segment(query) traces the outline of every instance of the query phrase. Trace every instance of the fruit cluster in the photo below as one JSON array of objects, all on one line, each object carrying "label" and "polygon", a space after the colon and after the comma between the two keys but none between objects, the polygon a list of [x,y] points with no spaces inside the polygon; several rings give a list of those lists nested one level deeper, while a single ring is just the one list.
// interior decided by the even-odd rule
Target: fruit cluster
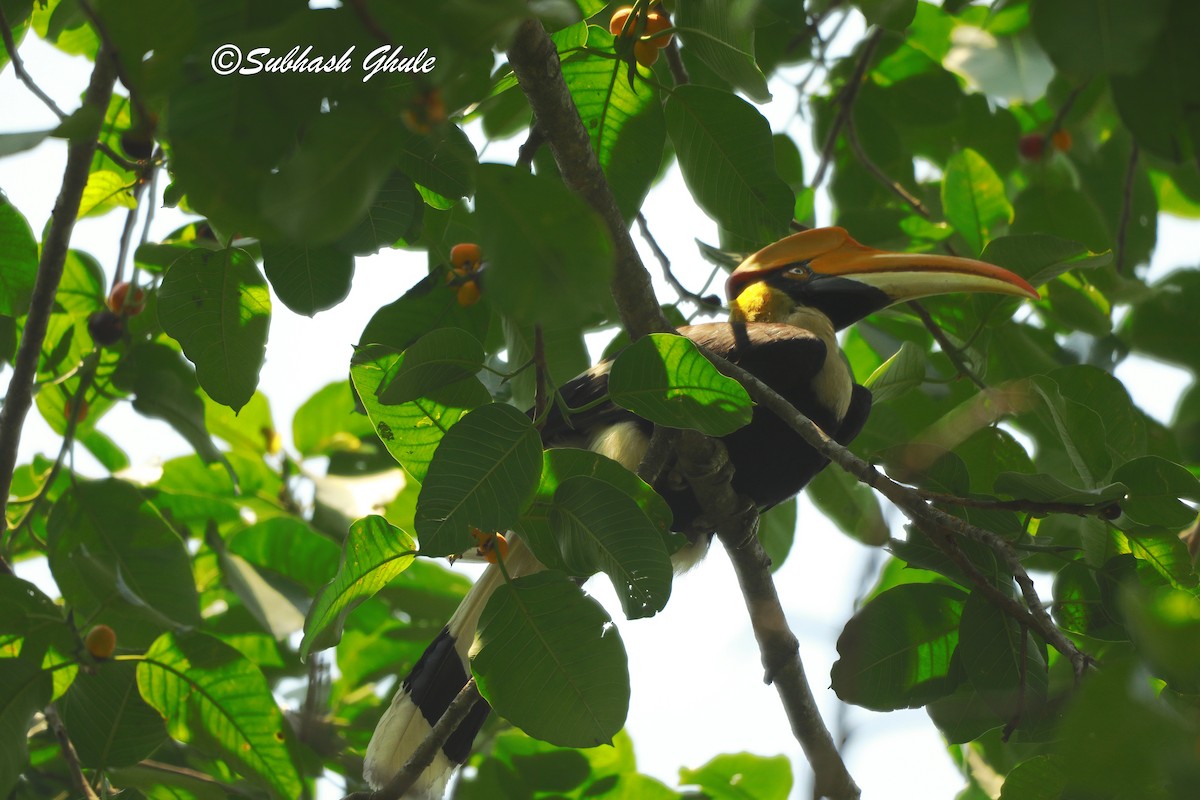
[{"label": "fruit cluster", "polygon": [[644,24],[633,15],[633,6],[626,6],[617,9],[612,15],[609,28],[612,35],[619,38],[625,36],[638,36],[633,46],[634,56],[638,63],[647,67],[652,66],[659,59],[659,50],[668,46],[672,38],[669,34],[665,36],[658,35],[671,28],[670,19],[662,12],[655,10],[649,11],[644,17]]},{"label": "fruit cluster", "polygon": [[[1021,137],[1018,144],[1021,155],[1028,160],[1039,160],[1049,155],[1046,148],[1047,138],[1043,133],[1030,133]],[[1049,137],[1050,151],[1067,152],[1072,148],[1073,142],[1071,135],[1068,131],[1060,128]]]},{"label": "fruit cluster", "polygon": [[457,290],[457,300],[460,306],[467,307],[475,304],[480,299],[479,272],[481,265],[481,248],[475,243],[460,243],[453,246],[450,254],[451,270],[447,275],[447,281]]}]

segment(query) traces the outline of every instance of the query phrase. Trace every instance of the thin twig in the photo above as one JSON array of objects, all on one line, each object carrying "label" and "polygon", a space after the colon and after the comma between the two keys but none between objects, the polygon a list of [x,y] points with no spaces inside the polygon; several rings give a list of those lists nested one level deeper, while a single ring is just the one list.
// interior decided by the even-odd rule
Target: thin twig
[{"label": "thin twig", "polygon": [[392,44],[394,40],[388,34],[371,12],[364,0],[347,0],[347,4],[359,18],[368,32],[383,44]]},{"label": "thin twig", "polygon": [[68,733],[54,705],[50,704],[43,711],[48,725],[57,739],[69,772],[78,791],[88,800],[100,800],[83,773],[82,766],[75,748],[69,737]]},{"label": "thin twig", "polygon": [[1131,149],[1124,176],[1122,203],[1119,219],[1116,241],[1115,268],[1119,275],[1124,275],[1126,271],[1126,253],[1128,228],[1131,219],[1133,192],[1133,184],[1140,151],[1138,143],[1135,139],[1131,144]]},{"label": "thin twig", "polygon": [[67,115],[61,109],[33,80],[26,70],[18,52],[9,23],[4,12],[2,4],[0,7],[0,37],[3,41],[16,75],[27,88],[61,120],[65,119]]},{"label": "thin twig", "polygon": [[851,148],[862,165],[881,183],[926,220],[933,220],[932,214],[924,204],[901,184],[893,179],[868,156],[858,139],[856,127],[853,120],[853,115],[849,115],[845,121],[846,136]]},{"label": "thin twig", "polygon": [[130,172],[139,172],[139,165],[126,159],[114,150],[106,143],[101,141],[97,143],[97,149],[115,163],[123,169]]},{"label": "thin twig", "polygon": [[854,102],[863,82],[875,50],[882,37],[883,29],[878,27],[866,39],[853,72],[836,97],[835,103],[839,106],[838,113],[828,133],[822,149],[820,161],[810,187],[816,189],[823,181],[827,169],[831,161],[838,136],[848,117],[852,113]]},{"label": "thin twig", "polygon": [[[95,149],[96,137],[95,130],[75,138],[68,145],[67,161],[61,187],[43,244],[29,310],[16,356],[6,397],[0,413],[0,519],[6,510],[24,421],[32,402],[32,388],[70,241]],[[108,106],[116,76],[114,55],[106,45],[101,45],[84,99],[84,105],[97,109],[97,128]],[[0,558],[0,570],[8,567]]]},{"label": "thin twig", "polygon": [[640,212],[635,216],[640,233],[649,246],[661,266],[664,278],[682,299],[689,300],[705,310],[712,311],[719,310],[724,306],[716,295],[703,296],[687,289],[674,274],[671,268],[670,260],[650,231],[644,215]]},{"label": "thin twig", "polygon": [[668,67],[671,74],[677,86],[686,85],[690,83],[690,76],[680,54],[677,41],[679,37],[672,37],[669,43],[664,49],[666,54]]},{"label": "thin twig", "polygon": [[422,773],[433,761],[439,751],[481,698],[473,676],[457,695],[409,759],[384,787],[373,792],[362,791],[349,794],[342,800],[397,800],[402,797]]},{"label": "thin twig", "polygon": [[1070,514],[1080,516],[1096,516],[1107,517],[1120,508],[1115,501],[1092,503],[1079,503],[1047,502],[1021,499],[1005,500],[990,498],[972,498],[931,491],[917,488],[912,490],[922,498],[928,501],[940,504],[1001,511],[1011,511],[1041,516],[1052,514]]},{"label": "thin twig", "polygon": [[1051,125],[1047,130],[1042,139],[1042,153],[1052,153],[1052,140],[1055,133],[1062,128],[1066,117],[1082,93],[1090,83],[1090,79],[1072,90],[1064,100],[1063,104],[1059,108]]},{"label": "thin twig", "polygon": [[967,363],[961,350],[952,343],[943,330],[919,301],[908,301],[908,305],[921,320],[923,324],[955,367],[960,376],[967,378],[983,391],[989,388]]},{"label": "thin twig", "polygon": [[[134,119],[151,120],[157,116],[147,108],[142,101],[140,95],[120,59],[119,54],[109,34],[105,25],[89,0],[78,0],[78,6],[90,22],[102,44],[102,49],[107,49],[111,54],[116,75],[129,93],[129,98],[139,115]],[[102,111],[101,117],[105,116]]]},{"label": "thin twig", "polygon": [[[1081,651],[1055,624],[1045,609],[1028,574],[1011,544],[1001,537],[933,507],[915,491],[896,482],[833,440],[813,422],[772,389],[748,371],[710,352],[708,356],[721,372],[739,381],[757,404],[774,413],[816,450],[860,481],[880,492],[894,504],[911,520],[920,526],[979,541],[1000,555],[1011,569],[1026,601],[1027,609],[1006,595],[1007,603],[990,593],[995,587],[972,566],[965,568],[978,588],[995,600],[1002,611],[1038,633],[1049,644],[1070,660],[1077,678],[1082,676],[1093,663],[1091,657]],[[948,556],[955,548],[943,547]]]}]

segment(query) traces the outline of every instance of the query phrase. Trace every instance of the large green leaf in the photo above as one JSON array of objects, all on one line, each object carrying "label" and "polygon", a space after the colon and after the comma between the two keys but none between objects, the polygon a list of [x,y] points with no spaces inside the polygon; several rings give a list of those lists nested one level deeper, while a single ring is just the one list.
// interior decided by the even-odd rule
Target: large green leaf
[{"label": "large green leaf", "polygon": [[890,537],[890,530],[884,517],[876,494],[868,487],[840,468],[833,467],[822,470],[808,485],[807,491],[815,506],[839,527],[842,532],[867,545],[877,547],[885,545]]},{"label": "large green leaf", "polygon": [[1013,221],[1013,209],[1006,195],[1004,184],[993,168],[980,154],[968,148],[958,152],[947,162],[942,187],[942,202],[946,218],[970,246],[972,255],[981,253],[998,228]]},{"label": "large green leaf", "polygon": [[355,227],[334,244],[339,250],[354,255],[368,255],[376,252],[380,249],[414,237],[419,229],[423,216],[424,204],[412,181],[398,170],[391,175],[377,193],[373,201]]},{"label": "large green leaf", "polygon": [[486,164],[479,169],[476,215],[483,258],[488,262],[487,293],[489,301],[498,309],[524,323],[573,324],[606,312],[611,301],[609,286],[613,264],[613,247],[604,224],[580,197],[557,180],[504,165]]},{"label": "large green leaf", "polygon": [[677,6],[675,23],[686,48],[736,89],[758,103],[768,103],[772,97],[765,78],[755,61],[755,3],[745,0],[690,0]]},{"label": "large green leaf", "polygon": [[1048,679],[1046,662],[1038,642],[1031,633],[1002,611],[995,603],[978,592],[972,592],[963,608],[956,655],[981,699],[1002,719],[1012,719],[1022,715],[1033,716],[1033,711],[1044,703],[1047,692]]},{"label": "large green leaf", "polygon": [[756,242],[776,240],[787,231],[794,207],[794,195],[776,171],[770,127],[761,114],[745,101],[727,92],[696,85],[676,87],[666,102],[666,123],[684,179],[696,202],[726,230]]},{"label": "large green leaf", "polygon": [[137,666],[137,684],[142,697],[166,719],[169,735],[181,741],[212,748],[246,776],[286,797],[300,797],[304,787],[286,745],[288,727],[261,672],[235,649],[210,636],[196,631],[177,634],[165,633],[153,643]]},{"label": "large green leaf", "polygon": [[292,311],[311,317],[316,313],[339,304],[349,293],[354,270],[354,256],[332,246],[284,242],[262,242],[264,271],[280,300]]},{"label": "large green leaf", "polygon": [[146,758],[168,738],[159,712],[147,705],[138,692],[136,681],[136,665],[129,662],[101,664],[96,670],[82,670],[60,702],[60,712],[83,765],[95,769],[129,766]]},{"label": "large green leaf", "polygon": [[448,327],[431,330],[406,350],[402,359],[397,360],[385,376],[378,392],[379,402],[388,405],[402,404],[430,395],[443,387],[472,377],[482,369],[485,357],[482,345],[471,334],[460,328]]},{"label": "large green leaf", "polygon": [[490,404],[471,411],[443,437],[426,474],[416,509],[415,526],[423,555],[452,555],[465,551],[472,542],[470,530],[475,527],[485,531],[504,531],[513,527],[537,486],[541,467],[541,439],[529,418],[509,405]]},{"label": "large green leaf", "polygon": [[601,479],[581,475],[569,478],[558,485],[550,512],[551,525],[560,539],[564,562],[572,575],[585,576],[601,570],[609,576],[627,617],[633,619],[652,616],[664,607],[670,595],[672,574],[671,561],[660,532],[632,498],[611,483]]},{"label": "large green leaf", "polygon": [[16,208],[0,194],[0,314],[13,317],[22,316],[27,311],[37,271],[38,247],[28,223]]},{"label": "large green leaf", "polygon": [[1033,28],[1039,41],[1060,70],[1077,78],[1087,78],[1098,74],[1131,73],[1140,70],[1149,58],[1166,20],[1169,0],[1141,0],[1133,4],[1127,0],[1041,0],[1031,5]]},{"label": "large green leaf", "polygon": [[53,691],[53,682],[50,674],[42,670],[39,663],[25,659],[9,658],[0,658],[0,793],[9,794],[24,772],[28,759],[28,734],[35,715],[50,702]]},{"label": "large green leaf", "polygon": [[[659,170],[666,135],[662,109],[657,90],[649,83],[637,82],[630,86],[621,62],[591,54],[568,59],[562,66],[564,78],[587,131],[598,160],[612,188],[619,207],[626,219],[631,219],[637,212]],[[600,28],[590,28],[589,44],[598,51],[612,48],[612,36]]]},{"label": "large green leaf", "polygon": [[624,647],[606,612],[562,572],[547,571],[519,578],[498,588],[481,614],[477,636],[478,650],[471,663],[482,694],[500,715],[530,735],[559,746],[586,747],[609,743],[624,725],[630,694],[628,668]]},{"label": "large green leaf", "polygon": [[1200,348],[1192,347],[1189,337],[1179,335],[1193,321],[1195,308],[1200,307],[1200,273],[1195,270],[1178,270],[1153,285],[1151,294],[1135,305],[1126,322],[1125,334],[1135,349],[1152,357],[1200,371]]},{"label": "large green leaf", "polygon": [[468,196],[474,191],[477,166],[476,153],[467,136],[455,125],[444,125],[430,135],[424,135],[405,129],[394,131],[399,157],[398,163],[402,171],[416,183],[446,198],[455,199]]},{"label": "large green leaf", "polygon": [[272,571],[298,583],[313,593],[332,579],[340,550],[335,542],[319,534],[301,519],[289,516],[281,516],[260,521],[233,534],[227,542],[229,552],[260,568]]},{"label": "large green leaf", "polygon": [[707,797],[717,800],[784,800],[790,796],[794,781],[791,763],[786,756],[765,757],[743,753],[718,755],[697,769],[680,769],[680,782],[686,786],[698,786]]},{"label": "large green leaf", "polygon": [[372,515],[354,522],[344,542],[337,572],[331,581],[319,591],[305,621],[305,635],[300,650],[302,659],[315,651],[333,646],[339,641],[346,616],[362,601],[372,596],[411,565],[416,555],[416,544],[407,533],[389,524],[384,518]]},{"label": "large green leaf", "polygon": [[749,423],[753,406],[744,388],[734,380],[721,374],[688,338],[671,334],[651,334],[640,339],[621,353],[614,362],[610,373],[608,388],[613,402],[657,424],[675,428],[693,428],[714,436],[727,435]]},{"label": "large green leaf", "polygon": [[1129,496],[1121,505],[1122,511],[1132,520],[1142,525],[1160,526],[1177,529],[1187,526],[1196,519],[1197,511],[1180,499],[1184,498],[1194,501],[1200,500],[1200,483],[1194,475],[1182,466],[1157,456],[1146,456],[1125,463],[1114,472],[1113,477],[1128,486]]},{"label": "large green leaf", "polygon": [[921,706],[952,691],[956,681],[951,672],[951,659],[959,639],[958,627],[967,595],[955,587],[939,584],[904,584],[882,593],[869,602],[847,623],[837,643],[839,658],[832,667],[832,687],[842,700],[877,711]]},{"label": "large green leaf", "polygon": [[59,499],[49,518],[47,548],[50,568],[66,602],[82,617],[108,624],[116,630],[119,640],[133,646],[145,646],[163,630],[179,626],[198,626],[200,619],[198,600],[186,546],[151,503],[147,502],[135,487],[122,481],[110,479],[76,484]]},{"label": "large green leaf", "polygon": [[445,434],[469,411],[488,402],[490,395],[480,382],[474,378],[444,387],[433,395],[399,405],[382,405],[376,395],[387,371],[400,356],[385,356],[376,361],[354,364],[351,368],[352,381],[376,433],[388,451],[414,479],[423,482],[436,449]]},{"label": "large green leaf", "polygon": [[292,435],[294,446],[302,456],[328,455],[339,450],[352,450],[358,448],[359,438],[373,434],[374,429],[369,418],[361,413],[356,413],[354,392],[349,382],[343,380],[326,385],[303,403],[293,416]]},{"label": "large green leaf", "polygon": [[239,248],[216,251],[195,249],[174,262],[164,278],[158,294],[158,316],[165,331],[181,343],[185,354],[196,366],[196,374],[201,386],[215,400],[238,411],[254,393],[265,352],[270,310],[270,299],[266,282],[249,254]]},{"label": "large green leaf", "polygon": [[165,421],[183,437],[206,463],[221,462],[223,456],[211,439],[206,424],[205,404],[200,395],[195,373],[178,351],[166,345],[154,342],[137,342],[121,360],[112,376],[113,385],[133,395],[133,409],[144,416]]},{"label": "large green leaf", "polygon": [[862,12],[868,23],[896,31],[902,31],[912,23],[916,14],[918,3],[914,0],[856,0],[855,4]]}]

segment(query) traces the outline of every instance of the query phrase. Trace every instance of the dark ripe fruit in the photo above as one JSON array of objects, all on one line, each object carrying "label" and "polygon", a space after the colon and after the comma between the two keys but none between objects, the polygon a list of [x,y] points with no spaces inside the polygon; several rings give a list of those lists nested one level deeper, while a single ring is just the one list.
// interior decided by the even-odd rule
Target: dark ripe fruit
[{"label": "dark ripe fruit", "polygon": [[114,345],[121,339],[125,332],[125,322],[123,318],[109,309],[95,312],[89,316],[87,324],[88,330],[95,344],[102,347]]},{"label": "dark ripe fruit", "polygon": [[115,651],[116,641],[115,631],[107,625],[101,624],[93,627],[86,636],[84,644],[89,653],[95,658],[103,660],[111,657]]},{"label": "dark ripe fruit", "polygon": [[622,30],[625,25],[626,21],[630,16],[632,12],[632,6],[626,6],[617,9],[613,14],[610,20],[609,30],[613,36],[617,36],[621,35]]},{"label": "dark ripe fruit", "polygon": [[134,316],[141,313],[145,306],[145,292],[139,288],[134,288],[132,296],[129,295],[131,286],[129,282],[121,281],[114,286],[107,300],[108,307],[112,312],[129,316]]},{"label": "dark ripe fruit", "polygon": [[121,147],[125,154],[136,160],[145,160],[150,158],[153,152],[154,142],[153,137],[149,132],[135,129],[129,129],[122,134],[120,140]]},{"label": "dark ripe fruit", "polygon": [[1035,133],[1030,133],[1021,137],[1019,141],[1019,152],[1026,160],[1039,160],[1043,157],[1044,151],[1044,138],[1041,134]]},{"label": "dark ripe fruit", "polygon": [[659,58],[659,47],[653,42],[640,40],[634,44],[634,52],[635,58],[639,64],[648,67],[652,66]]}]

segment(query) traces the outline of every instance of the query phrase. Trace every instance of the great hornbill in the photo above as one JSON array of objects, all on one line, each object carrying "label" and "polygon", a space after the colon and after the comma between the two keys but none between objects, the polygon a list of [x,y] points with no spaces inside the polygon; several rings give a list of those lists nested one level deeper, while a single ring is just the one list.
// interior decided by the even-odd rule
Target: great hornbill
[{"label": "great hornbill", "polygon": [[[1037,299],[1038,294],[1026,281],[1005,269],[976,260],[948,256],[887,252],[860,245],[842,228],[815,229],[791,235],[747,257],[733,272],[726,287],[731,309],[730,321],[680,327],[679,333],[756,375],[843,445],[849,443],[863,427],[871,407],[871,392],[854,382],[850,367],[836,340],[836,331],[895,303],[926,296],[957,292],[993,292]],[[401,767],[468,680],[470,654],[479,615],[503,577],[495,566],[489,567],[402,683],[377,727],[366,754],[364,775],[373,786],[383,786]],[[798,493],[828,462],[775,415],[757,407],[749,424],[722,439],[734,468],[732,487],[764,510]],[[636,471],[650,442],[651,423],[609,402],[567,418],[552,412],[542,431],[544,446],[588,446]],[[490,708],[480,700],[414,786],[412,797],[440,798],[452,769],[465,761]],[[668,465],[655,487],[673,510],[673,529],[694,534],[700,509],[693,494]],[[610,362],[603,362],[559,389],[568,407],[581,407],[606,395]],[[513,578],[539,569],[541,565],[519,541],[513,541],[504,563]],[[704,554],[712,534],[700,535],[674,557],[676,569],[685,569]]]}]

